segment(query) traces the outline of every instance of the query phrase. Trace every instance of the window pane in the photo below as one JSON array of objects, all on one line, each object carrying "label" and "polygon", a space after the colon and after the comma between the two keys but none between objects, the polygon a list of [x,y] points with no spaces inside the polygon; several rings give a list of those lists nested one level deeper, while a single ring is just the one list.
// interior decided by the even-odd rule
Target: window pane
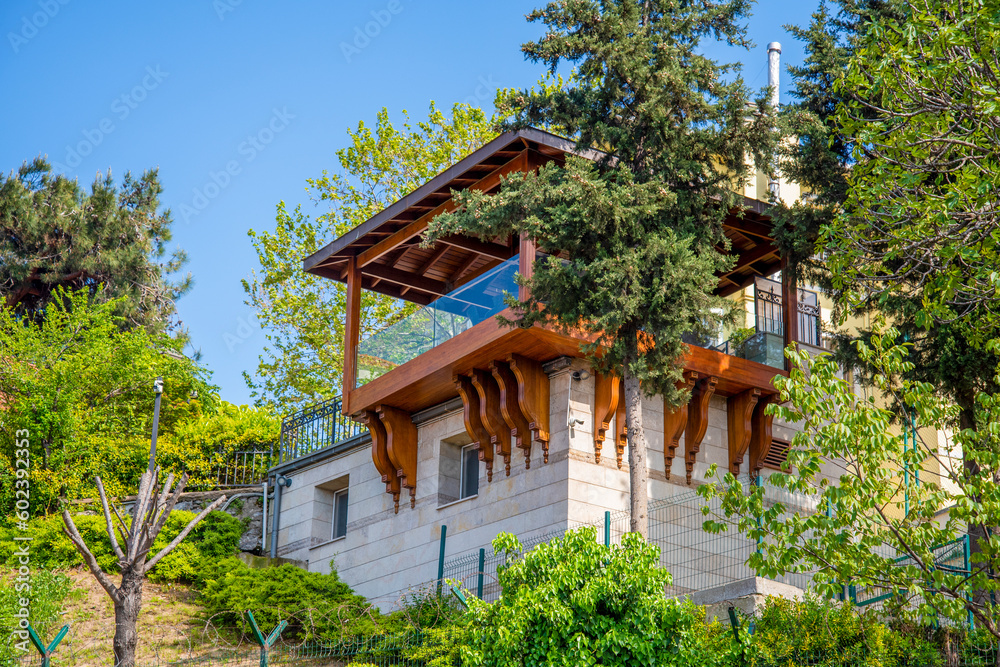
[{"label": "window pane", "polygon": [[478,494],[479,474],[478,450],[474,447],[466,447],[462,452],[462,464],[463,468],[462,475],[462,481],[461,498],[473,496]]},{"label": "window pane", "polygon": [[335,496],[334,511],[333,534],[334,539],[345,536],[347,531],[348,492],[346,490],[337,493]]}]

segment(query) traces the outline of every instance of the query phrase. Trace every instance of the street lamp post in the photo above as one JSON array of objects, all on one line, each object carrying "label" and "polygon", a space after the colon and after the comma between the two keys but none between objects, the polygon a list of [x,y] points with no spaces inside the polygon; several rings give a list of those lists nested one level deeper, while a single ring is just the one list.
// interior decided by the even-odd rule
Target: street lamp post
[{"label": "street lamp post", "polygon": [[157,377],[154,382],[154,387],[155,397],[151,444],[148,467],[148,470],[151,474],[155,469],[155,461],[157,437],[161,398],[163,389],[163,377]]}]

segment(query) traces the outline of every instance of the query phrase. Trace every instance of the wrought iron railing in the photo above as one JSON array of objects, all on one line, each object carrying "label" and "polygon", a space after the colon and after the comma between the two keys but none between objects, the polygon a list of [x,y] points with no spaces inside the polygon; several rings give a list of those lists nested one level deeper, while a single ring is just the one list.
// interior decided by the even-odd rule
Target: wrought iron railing
[{"label": "wrought iron railing", "polygon": [[279,462],[284,463],[347,440],[365,432],[366,428],[342,414],[342,399],[337,397],[306,408],[283,419],[281,431]]},{"label": "wrought iron railing", "polygon": [[266,449],[260,448],[231,452],[220,460],[213,461],[213,470],[217,481],[216,488],[229,488],[251,486],[259,484],[266,478],[268,470],[273,463],[273,444]]}]

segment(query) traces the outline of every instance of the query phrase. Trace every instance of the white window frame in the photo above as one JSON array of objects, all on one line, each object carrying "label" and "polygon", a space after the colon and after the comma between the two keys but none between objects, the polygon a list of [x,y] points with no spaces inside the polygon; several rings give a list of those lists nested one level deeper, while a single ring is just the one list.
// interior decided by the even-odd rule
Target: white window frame
[{"label": "white window frame", "polygon": [[477,475],[476,494],[463,495],[465,491],[466,473],[466,451],[470,449],[478,462],[478,449],[475,443],[462,446],[460,453],[459,500],[463,500],[478,496],[478,465],[477,466]]},{"label": "white window frame", "polygon": [[[331,523],[331,540],[344,539],[347,534],[347,517],[345,517],[342,536],[337,534],[338,508],[338,504],[341,498],[344,498],[343,502],[349,502],[349,488],[344,488],[333,492],[333,501]],[[349,504],[348,509],[349,512]]]}]

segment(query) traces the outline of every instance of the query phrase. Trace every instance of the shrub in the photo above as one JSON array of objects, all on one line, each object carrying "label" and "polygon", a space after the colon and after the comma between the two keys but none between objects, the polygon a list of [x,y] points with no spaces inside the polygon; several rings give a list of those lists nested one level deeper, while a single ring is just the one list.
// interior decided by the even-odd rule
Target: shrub
[{"label": "shrub", "polygon": [[403,631],[408,627],[400,616],[386,617],[339,579],[336,572],[325,574],[307,571],[289,564],[261,569],[253,569],[235,557],[218,562],[206,577],[200,598],[206,612],[216,625],[229,626],[244,634],[250,633],[243,611],[251,610],[262,629],[275,627],[281,620],[289,620],[289,627],[282,636],[290,638],[335,640],[363,635],[390,634]]},{"label": "shrub", "polygon": [[[213,563],[238,553],[239,540],[243,531],[243,523],[225,513],[216,511],[211,513],[194,529],[180,546],[161,560],[150,573],[150,578],[156,581],[173,582],[179,581],[199,582],[205,570],[212,568]],[[84,565],[82,558],[63,531],[62,516],[53,515],[31,521],[28,530],[33,539],[32,545],[33,563],[36,568],[52,570]],[[117,559],[112,551],[103,516],[77,515],[74,520],[81,535],[103,569],[108,572],[117,571]],[[155,553],[171,541],[195,515],[190,512],[175,510],[169,517],[166,525],[154,544],[151,553]],[[16,544],[13,540],[14,529],[0,528],[0,563],[14,565]]]},{"label": "shrub", "polygon": [[932,667],[945,663],[937,646],[929,639],[924,630],[917,628],[890,627],[878,617],[875,610],[859,610],[850,604],[824,600],[808,595],[802,602],[774,597],[767,599],[756,620],[756,629],[747,651],[748,662],[754,667],[784,666],[791,664],[845,664],[853,656],[862,664],[883,667]]},{"label": "shrub", "polygon": [[23,641],[34,655],[34,650],[27,642],[27,635],[10,634],[19,631],[19,619],[15,616],[20,610],[20,599],[25,598],[29,600],[29,619],[32,626],[44,640],[51,640],[53,635],[59,624],[63,601],[70,591],[70,580],[65,575],[48,571],[35,569],[30,578],[30,589],[18,589],[18,583],[10,573],[4,578],[0,578],[0,664],[7,665],[16,663],[17,658],[22,657],[25,653],[16,646]]},{"label": "shrub", "polygon": [[706,624],[704,609],[691,603],[665,598],[664,591],[671,576],[659,566],[659,550],[634,533],[625,534],[620,545],[606,547],[598,543],[595,528],[576,530],[524,554],[515,536],[502,533],[493,543],[495,551],[506,553],[509,564],[498,573],[503,595],[499,602],[490,605],[470,597],[470,632],[462,653],[466,665],[603,665],[607,666],[658,665],[697,665],[708,667],[730,664],[734,647],[732,639],[718,624]]}]

